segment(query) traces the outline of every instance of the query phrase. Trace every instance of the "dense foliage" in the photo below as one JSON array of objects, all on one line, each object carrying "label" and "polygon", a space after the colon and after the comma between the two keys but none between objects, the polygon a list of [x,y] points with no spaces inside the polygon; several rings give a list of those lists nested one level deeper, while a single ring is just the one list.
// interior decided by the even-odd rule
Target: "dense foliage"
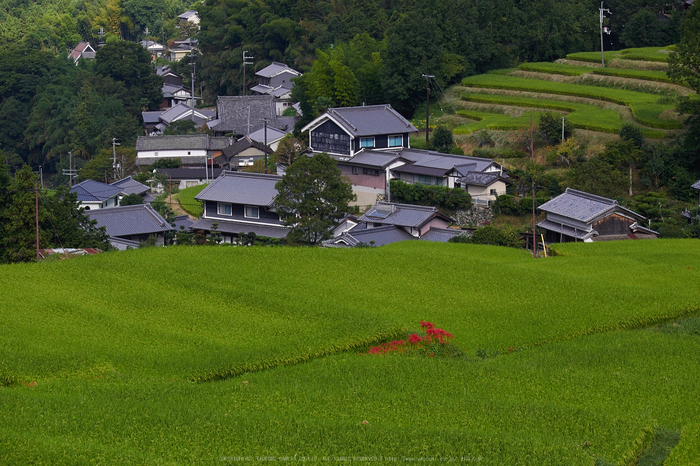
[{"label": "dense foliage", "polygon": [[95,221],[91,221],[80,209],[76,193],[71,193],[65,186],[60,188],[51,197],[42,191],[38,192],[38,178],[27,165],[15,173],[14,180],[7,173],[7,167],[0,163],[0,219],[0,262],[28,262],[36,260],[37,218],[39,222],[39,248],[99,248],[105,250],[110,248],[107,235],[104,230],[95,227]]},{"label": "dense foliage", "polygon": [[350,184],[336,165],[336,161],[324,153],[310,157],[298,157],[286,170],[283,179],[275,185],[278,193],[274,200],[275,210],[285,224],[291,228],[286,240],[294,243],[317,244],[331,235],[331,228],[349,212],[348,205],[355,197]]},{"label": "dense foliage", "polygon": [[420,184],[419,183],[411,184],[398,180],[390,180],[391,201],[395,202],[419,205],[433,206],[440,208],[446,208],[451,210],[464,209],[471,207],[471,195],[461,188],[451,188],[440,186],[435,186]]}]

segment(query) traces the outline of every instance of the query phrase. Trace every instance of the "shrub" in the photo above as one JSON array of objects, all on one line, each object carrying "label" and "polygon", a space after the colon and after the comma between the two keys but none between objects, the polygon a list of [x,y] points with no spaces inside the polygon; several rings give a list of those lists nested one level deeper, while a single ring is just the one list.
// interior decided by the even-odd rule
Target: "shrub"
[{"label": "shrub", "polygon": [[449,188],[441,186],[433,186],[418,184],[411,184],[398,180],[391,180],[390,186],[392,201],[410,204],[424,205],[452,209],[465,209],[471,207],[471,196],[467,192],[460,188]]},{"label": "shrub", "polygon": [[490,225],[478,228],[477,228],[471,236],[467,238],[458,237],[449,239],[449,242],[455,242],[499,246],[514,247],[519,248],[523,247],[523,242],[518,231],[514,228],[500,229]]}]

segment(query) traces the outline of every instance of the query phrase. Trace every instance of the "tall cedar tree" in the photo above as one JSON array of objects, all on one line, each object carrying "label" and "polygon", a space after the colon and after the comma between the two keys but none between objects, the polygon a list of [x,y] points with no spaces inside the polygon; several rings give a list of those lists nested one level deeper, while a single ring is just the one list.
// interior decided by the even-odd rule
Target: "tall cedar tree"
[{"label": "tall cedar tree", "polygon": [[[28,165],[24,165],[16,174],[9,191],[9,203],[5,211],[5,218],[3,224],[4,262],[28,262],[36,259],[36,235],[35,216],[36,196],[35,192],[38,176],[34,174]],[[49,235],[40,229],[39,234],[40,247],[46,247],[49,243]],[[40,222],[45,222],[47,218],[46,210],[40,202],[38,212]]]},{"label": "tall cedar tree", "polygon": [[278,194],[274,201],[275,208],[285,224],[291,228],[287,240],[297,243],[317,244],[331,235],[330,230],[348,212],[348,203],[355,199],[350,183],[343,176],[334,159],[324,153],[310,157],[302,156],[297,158],[286,171],[283,179],[276,184]]}]

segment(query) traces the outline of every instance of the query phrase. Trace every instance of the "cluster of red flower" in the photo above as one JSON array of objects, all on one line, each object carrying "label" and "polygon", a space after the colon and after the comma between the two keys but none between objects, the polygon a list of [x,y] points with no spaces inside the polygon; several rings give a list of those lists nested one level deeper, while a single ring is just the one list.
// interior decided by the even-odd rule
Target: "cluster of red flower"
[{"label": "cluster of red flower", "polygon": [[397,340],[390,342],[384,343],[379,346],[370,348],[368,354],[385,354],[391,352],[398,352],[405,353],[409,350],[427,349],[426,347],[432,343],[447,344],[446,340],[453,338],[452,334],[440,328],[435,328],[435,324],[425,321],[420,321],[421,325],[426,331],[426,335],[422,337],[415,333],[408,337],[408,343],[403,340]]}]

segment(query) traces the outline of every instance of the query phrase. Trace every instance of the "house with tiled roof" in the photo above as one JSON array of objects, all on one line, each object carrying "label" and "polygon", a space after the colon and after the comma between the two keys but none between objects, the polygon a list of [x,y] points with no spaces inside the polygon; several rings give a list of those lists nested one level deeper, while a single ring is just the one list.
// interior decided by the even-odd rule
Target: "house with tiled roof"
[{"label": "house with tiled roof", "polygon": [[[183,120],[193,120],[196,128],[202,127],[208,122],[215,118],[215,110],[211,109],[192,109],[191,105],[187,103],[181,102],[170,108],[154,111],[142,111],[142,118],[146,134],[150,136],[157,136],[162,134],[165,129],[175,122]],[[185,96],[190,96],[189,91]]]},{"label": "house with tiled roof", "polygon": [[276,183],[282,179],[279,175],[225,171],[221,175],[194,197],[203,203],[203,216],[189,228],[193,231],[200,231],[211,232],[215,223],[225,243],[236,243],[242,235],[253,233],[257,236],[261,237],[282,239],[288,235],[289,228],[285,226],[273,207],[274,200],[277,194]]},{"label": "house with tiled roof", "polygon": [[68,58],[72,60],[76,65],[80,59],[94,59],[96,54],[95,49],[91,46],[89,42],[85,41],[80,41],[76,47],[69,53]]},{"label": "house with tiled roof", "polygon": [[659,233],[642,225],[648,222],[645,217],[620,205],[617,201],[570,188],[563,193],[539,207],[540,211],[545,213],[545,219],[536,225],[545,232],[545,241],[554,243],[579,241],[588,242],[625,239],[649,239],[658,238]]},{"label": "house with tiled roof", "polygon": [[150,187],[143,184],[135,180],[130,176],[113,182],[109,184],[121,190],[118,201],[119,200],[120,204],[123,196],[132,194],[136,194],[142,197],[146,202],[146,197],[150,192]]},{"label": "house with tiled roof", "polygon": [[222,168],[214,167],[210,165],[206,170],[204,166],[198,168],[194,167],[190,167],[166,169],[156,169],[155,175],[167,178],[173,186],[177,184],[180,190],[207,183],[214,180],[223,172]]},{"label": "house with tiled roof", "polygon": [[224,149],[232,144],[233,140],[227,137],[212,137],[206,134],[197,135],[147,136],[141,136],[137,138],[135,146],[137,154],[135,162],[136,166],[144,166],[151,165],[160,159],[178,159],[182,162],[183,166],[200,167],[211,165],[214,157],[221,155]]},{"label": "house with tiled roof", "polygon": [[302,74],[283,63],[275,62],[256,72],[258,79],[258,84],[250,89],[254,93],[262,95],[269,95],[276,98],[275,105],[277,115],[281,116],[287,108],[292,107],[291,91],[294,85],[291,79],[302,75]]},{"label": "house with tiled roof", "polygon": [[123,190],[119,187],[92,180],[86,180],[71,187],[70,191],[77,193],[77,199],[81,207],[86,211],[105,209],[109,209],[118,206],[118,200]]},{"label": "house with tiled roof", "polygon": [[372,205],[379,199],[388,198],[390,180],[395,179],[411,184],[415,183],[452,188],[462,188],[470,194],[474,203],[488,205],[500,195],[505,194],[507,185],[511,182],[500,166],[491,159],[456,155],[411,148],[409,137],[418,130],[387,104],[361,107],[332,108],[303,128],[309,135],[310,150],[315,153],[325,152],[335,159],[342,173],[350,179],[357,198],[355,205]]},{"label": "house with tiled roof", "polygon": [[354,222],[347,223],[348,227],[334,230],[335,237],[322,243],[328,247],[353,247],[361,245],[379,246],[401,241],[421,239],[425,241],[447,242],[451,237],[467,234],[465,230],[447,229],[448,224],[454,222],[451,218],[441,213],[434,207],[385,202],[379,202]]},{"label": "house with tiled roof", "polygon": [[215,136],[221,136],[230,135],[237,138],[247,135],[264,128],[266,119],[268,127],[272,127],[282,131],[286,134],[293,131],[297,117],[286,117],[277,115],[276,106],[277,99],[270,95],[255,95],[251,96],[217,96],[217,118],[207,124]]},{"label": "house with tiled roof", "polygon": [[324,152],[341,159],[349,159],[362,149],[393,150],[410,147],[409,135],[418,131],[412,124],[397,112],[389,105],[373,105],[369,106],[330,108],[323,114],[305,126],[301,132],[309,132],[309,148],[316,153]]},{"label": "house with tiled roof", "polygon": [[254,140],[248,136],[244,136],[230,146],[224,149],[221,155],[217,156],[215,159],[216,164],[225,169],[232,170],[253,165],[255,161],[266,158],[264,156],[271,157],[274,151],[269,147],[260,142]]},{"label": "house with tiled roof", "polygon": [[86,214],[92,219],[96,221],[96,227],[105,227],[107,233],[113,246],[119,249],[126,249],[126,247],[138,247],[139,242],[145,241],[151,236],[157,236],[156,244],[162,245],[164,241],[164,233],[174,231],[172,226],[156,211],[148,203],[139,205],[124,206],[101,210],[92,210]]}]

